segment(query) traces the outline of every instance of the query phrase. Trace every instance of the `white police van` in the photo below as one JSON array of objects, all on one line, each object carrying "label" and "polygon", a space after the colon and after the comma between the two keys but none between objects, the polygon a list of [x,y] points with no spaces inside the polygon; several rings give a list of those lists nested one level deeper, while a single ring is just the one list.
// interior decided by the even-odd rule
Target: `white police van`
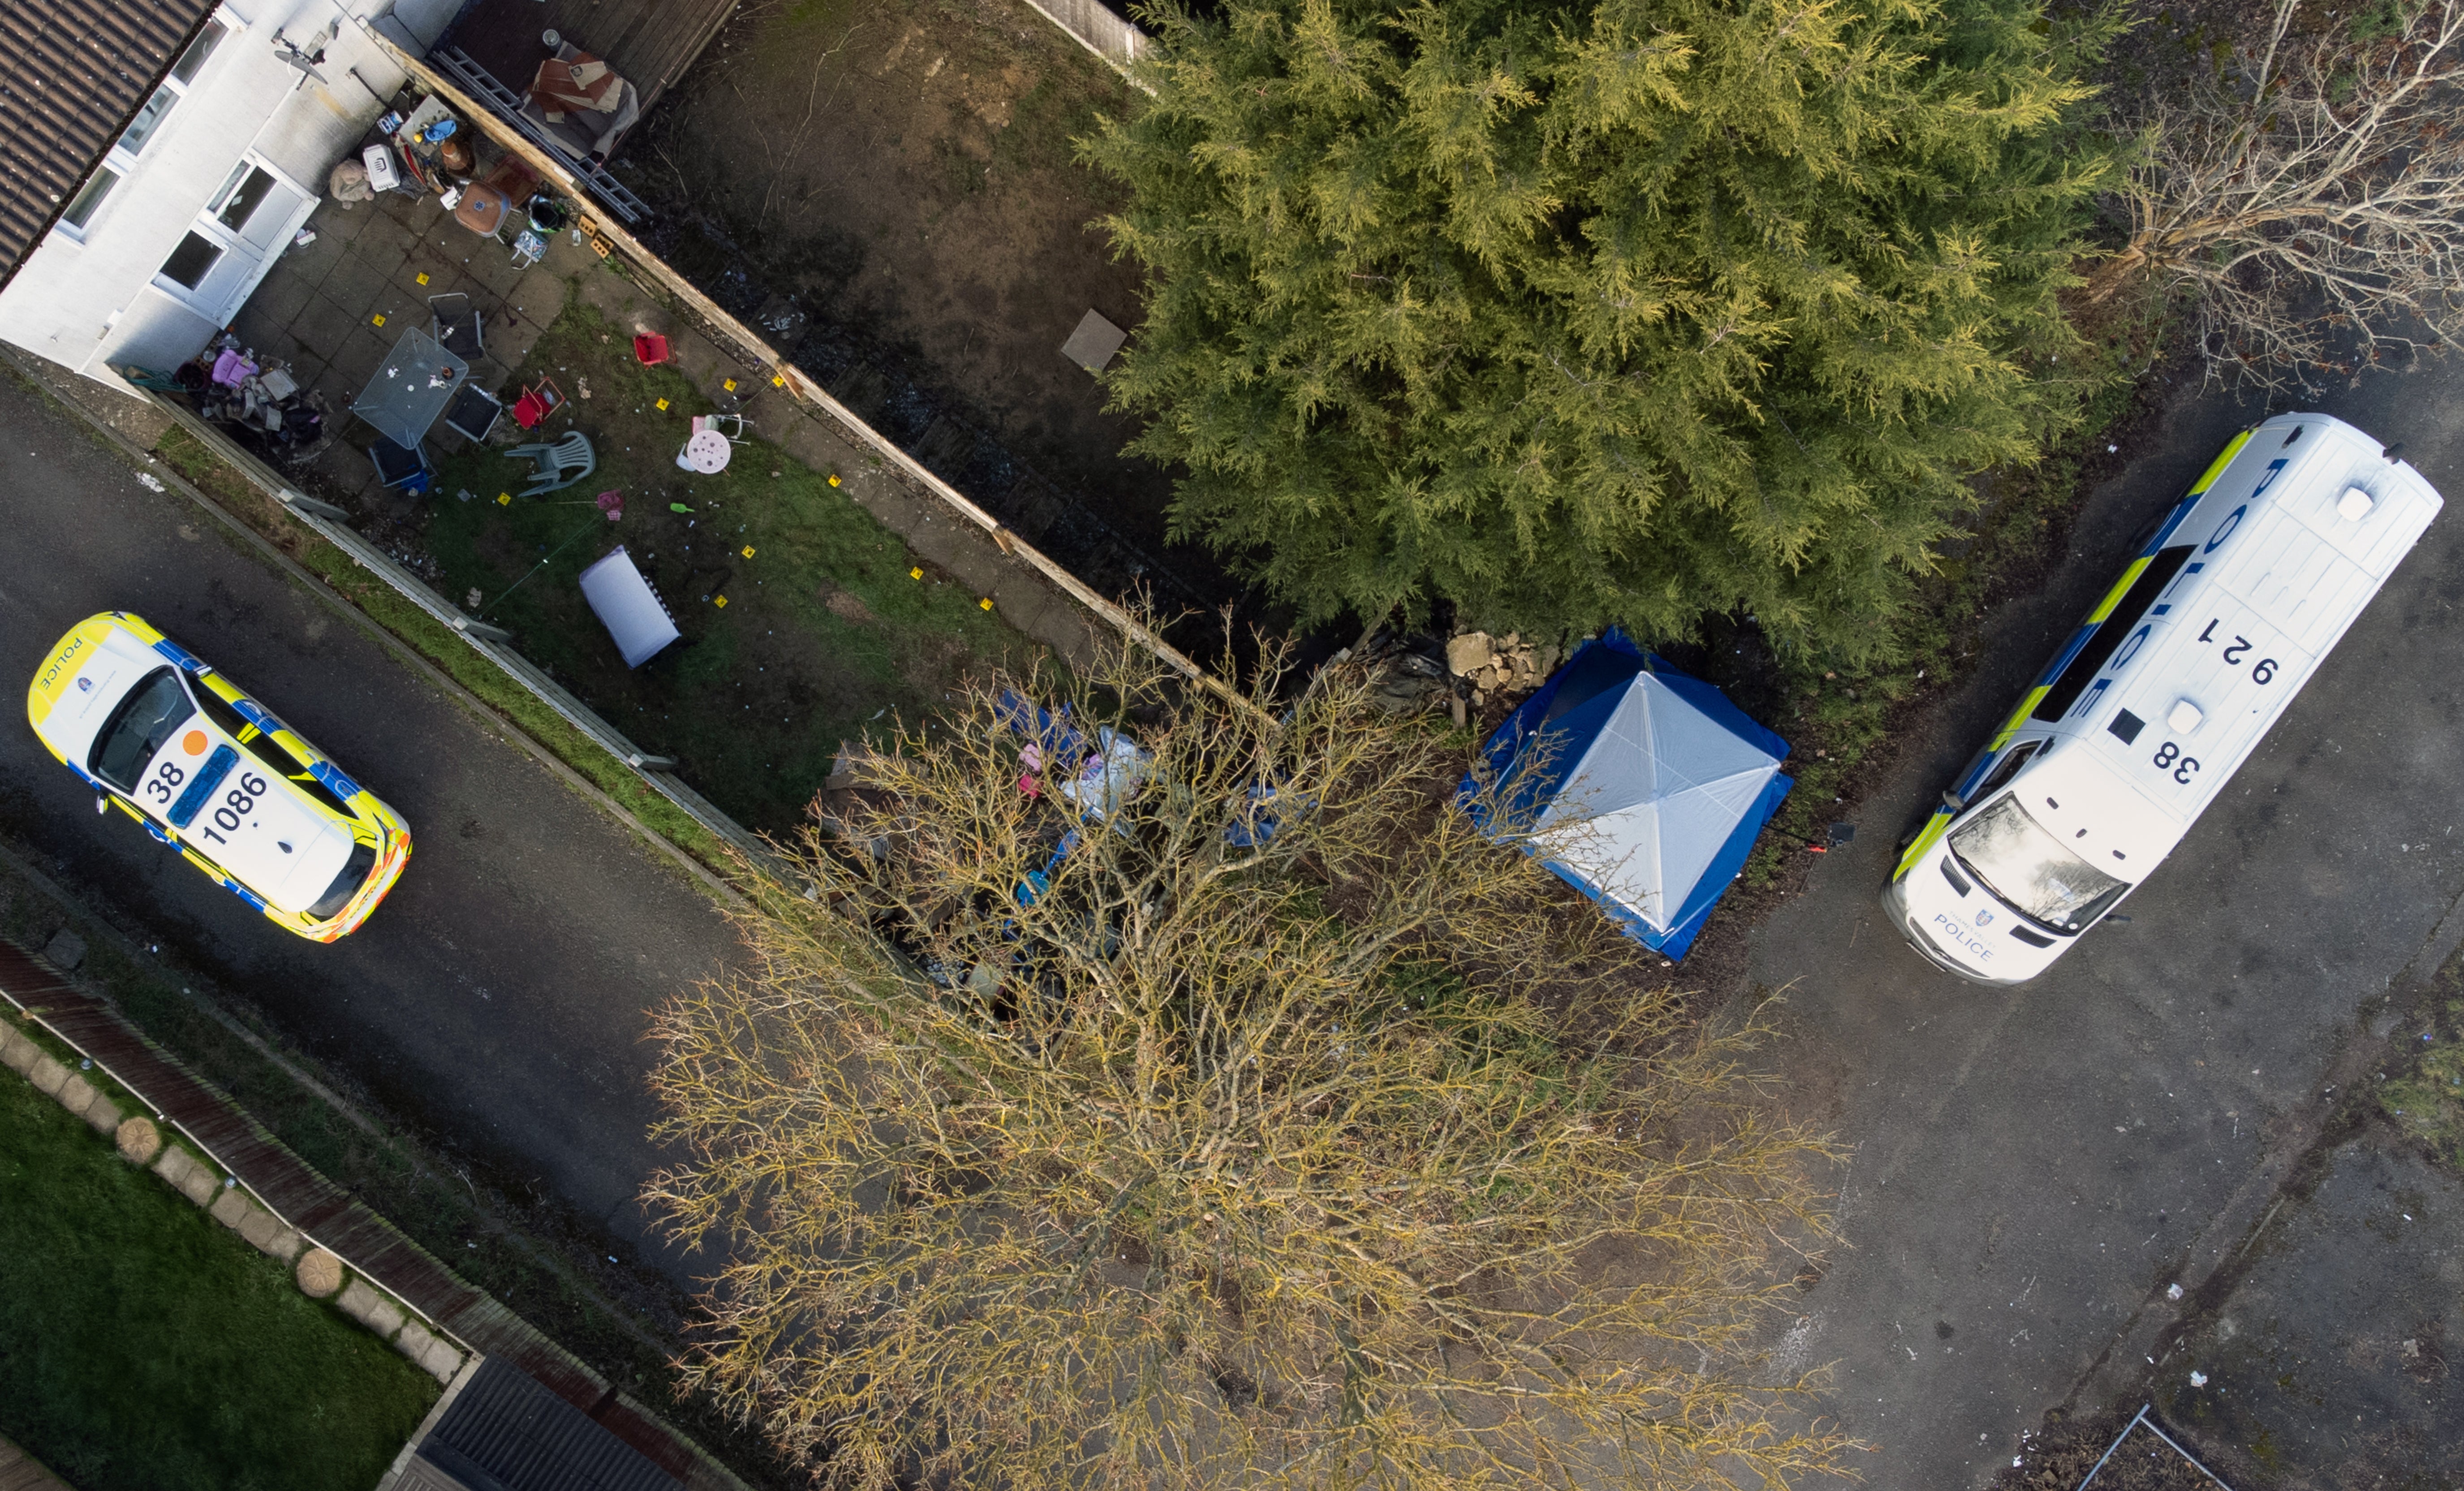
[{"label": "white police van", "polygon": [[2039,974],[2153,871],[2233,775],[2415,542],[2444,503],[2421,474],[2356,428],[2321,414],[2282,414],[2238,435],[2176,505],[1905,848],[1881,900],[1893,924],[1929,962],[1979,982],[2016,983]]}]

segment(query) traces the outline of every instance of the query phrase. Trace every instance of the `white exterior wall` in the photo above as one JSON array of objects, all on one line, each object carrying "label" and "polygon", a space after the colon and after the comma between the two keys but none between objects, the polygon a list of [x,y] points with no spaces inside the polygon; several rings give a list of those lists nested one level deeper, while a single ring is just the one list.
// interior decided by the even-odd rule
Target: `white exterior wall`
[{"label": "white exterior wall", "polygon": [[[433,41],[459,7],[451,0],[231,0],[215,15],[232,28],[146,143],[132,171],[113,188],[79,235],[55,226],[0,295],[0,338],[101,381],[119,382],[106,364],[131,362],[165,372],[201,351],[220,329],[218,321],[155,282],[156,274],[244,157],[253,156],[305,195],[286,217],[266,222],[273,250],[225,291],[231,310],[243,301],[322,194],[326,174],[365,131],[405,80],[359,23],[393,11],[393,22],[423,42]],[[349,17],[326,49],[321,86],[281,61],[273,45],[276,32],[311,49],[345,10]]]}]

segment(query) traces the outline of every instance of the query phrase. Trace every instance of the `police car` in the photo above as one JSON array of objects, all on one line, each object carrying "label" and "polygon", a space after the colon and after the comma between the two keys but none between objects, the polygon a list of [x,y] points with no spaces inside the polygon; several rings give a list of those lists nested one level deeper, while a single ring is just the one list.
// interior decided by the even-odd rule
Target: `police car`
[{"label": "police car", "polygon": [[2283,413],[2242,432],[2168,511],[2115,582],[1906,844],[1881,899],[1887,916],[1922,957],[1978,982],[2013,984],[2041,973],[2147,877],[2185,836],[2382,587],[2442,507],[2442,497],[2417,471],[2357,428],[2319,413]]},{"label": "police car", "polygon": [[98,791],[97,811],[120,810],[275,923],[301,936],[329,943],[355,930],[399,879],[410,851],[409,830],[394,810],[335,768],[325,756],[219,673],[132,613],[113,611],[88,618],[60,640],[29,689],[28,714],[35,733],[49,750]]}]

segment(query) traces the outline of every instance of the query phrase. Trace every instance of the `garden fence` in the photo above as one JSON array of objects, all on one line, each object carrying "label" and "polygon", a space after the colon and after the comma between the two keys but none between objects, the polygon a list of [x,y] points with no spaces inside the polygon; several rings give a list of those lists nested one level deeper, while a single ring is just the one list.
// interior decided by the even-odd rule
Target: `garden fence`
[{"label": "garden fence", "polygon": [[676,776],[673,759],[648,754],[515,647],[507,632],[473,620],[343,520],[343,511],[304,495],[263,462],[194,412],[152,390],[143,390],[147,398],[212,453],[300,522],[444,625],[712,834],[759,864],[772,858],[762,841]]}]

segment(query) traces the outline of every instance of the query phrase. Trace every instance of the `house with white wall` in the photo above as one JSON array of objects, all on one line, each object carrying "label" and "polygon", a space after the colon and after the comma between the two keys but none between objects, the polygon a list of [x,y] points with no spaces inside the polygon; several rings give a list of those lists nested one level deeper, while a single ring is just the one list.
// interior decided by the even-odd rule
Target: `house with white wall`
[{"label": "house with white wall", "polygon": [[167,370],[200,352],[235,313],[310,215],[332,166],[353,149],[405,80],[363,22],[417,56],[453,20],[457,0],[9,0],[0,6],[0,339],[102,382],[118,382],[115,364]]}]

